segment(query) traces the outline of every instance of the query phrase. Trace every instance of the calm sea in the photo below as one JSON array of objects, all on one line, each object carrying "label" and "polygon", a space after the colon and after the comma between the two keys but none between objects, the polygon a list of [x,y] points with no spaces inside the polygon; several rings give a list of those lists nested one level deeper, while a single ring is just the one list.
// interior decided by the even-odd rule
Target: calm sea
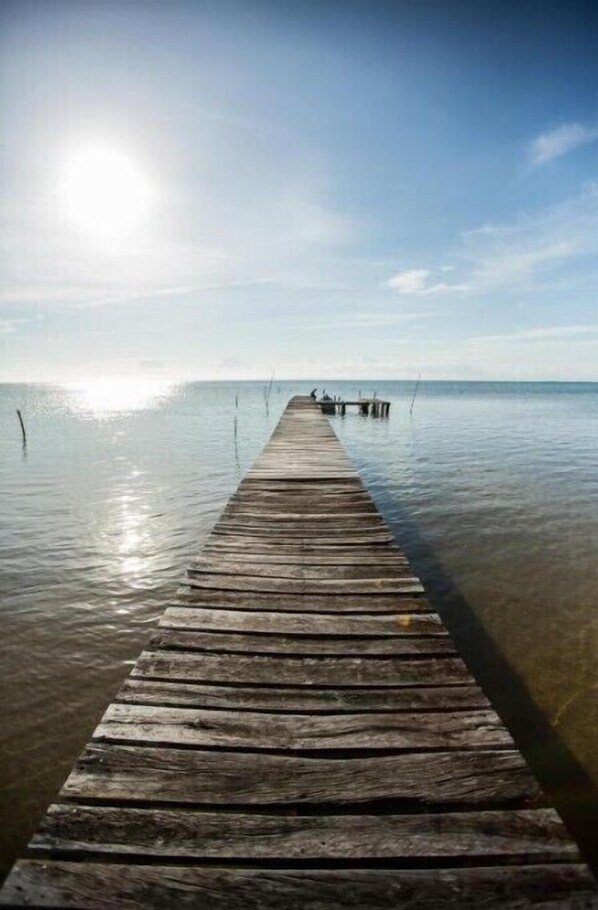
[{"label": "calm sea", "polygon": [[[374,393],[393,401],[389,421],[349,414],[330,419],[448,623],[463,654],[506,719],[537,774],[561,805],[579,837],[592,849],[598,763],[598,384],[421,383],[411,416],[412,382],[314,382],[273,384],[267,408],[263,383],[195,383],[168,387],[156,382],[93,383],[81,389],[31,385],[0,385],[0,585],[2,590],[0,644],[4,694],[0,702],[1,867],[5,870],[25,842],[109,702],[225,502],[268,437],[289,397],[317,385],[342,396]],[[24,449],[15,409],[21,408],[29,437]]]}]

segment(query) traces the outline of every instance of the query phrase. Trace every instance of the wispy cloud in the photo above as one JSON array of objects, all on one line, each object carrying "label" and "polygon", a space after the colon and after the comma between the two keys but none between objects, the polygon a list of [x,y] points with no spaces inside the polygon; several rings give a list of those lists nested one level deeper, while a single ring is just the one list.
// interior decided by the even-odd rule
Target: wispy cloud
[{"label": "wispy cloud", "polygon": [[133,292],[120,295],[101,297],[87,301],[82,305],[89,307],[109,305],[161,298],[170,298],[185,297],[196,293],[243,288],[272,284],[274,280],[267,278],[232,281],[209,282],[187,286],[178,286],[143,289]]},{"label": "wispy cloud", "polygon": [[565,340],[575,337],[584,336],[592,337],[598,335],[598,324],[580,324],[576,325],[554,326],[537,327],[514,331],[510,333],[479,336],[468,339],[469,343],[475,344],[479,343],[490,344],[508,342],[526,342],[530,341]]},{"label": "wispy cloud", "polygon": [[23,325],[40,319],[42,317],[36,317],[34,318],[0,318],[0,335],[5,334],[10,334],[16,332]]},{"label": "wispy cloud", "polygon": [[528,148],[528,160],[531,167],[536,167],[562,156],[575,149],[598,140],[598,125],[586,125],[576,122],[562,124],[534,138]]},{"label": "wispy cloud", "polygon": [[[442,281],[434,281],[432,271],[428,269],[411,269],[397,273],[385,282],[384,286],[404,295],[428,296],[438,294],[460,292],[468,289],[466,285],[457,283],[452,284]],[[452,271],[453,267],[441,266],[440,272]]]},{"label": "wispy cloud", "polygon": [[0,334],[8,334],[14,332],[17,328],[19,324],[23,320],[13,319],[0,319]]},{"label": "wispy cloud", "polygon": [[[513,221],[492,225],[486,225],[462,235],[462,247],[458,254],[469,271],[466,278],[473,292],[483,292],[503,288],[519,289],[533,285],[538,288],[541,283],[544,288],[553,285],[566,271],[568,280],[577,280],[583,271],[582,261],[598,256],[598,184],[590,182],[584,186],[580,193],[533,215],[522,215]],[[579,264],[575,274],[570,274],[573,263]]]},{"label": "wispy cloud", "polygon": [[415,322],[432,317],[433,312],[363,312],[339,316],[337,320],[330,320],[321,323],[312,321],[313,328],[326,329],[359,328],[372,328],[393,326]]},{"label": "wispy cloud", "polygon": [[[595,282],[596,258],[598,254],[598,182],[588,182],[578,194],[532,215],[522,214],[510,222],[488,224],[463,232],[452,250],[453,263],[432,269],[415,268],[399,272],[382,284],[402,296],[423,297],[457,295],[479,298],[500,292],[526,292],[570,289],[589,281]],[[450,281],[443,280],[448,273],[451,277]]]}]

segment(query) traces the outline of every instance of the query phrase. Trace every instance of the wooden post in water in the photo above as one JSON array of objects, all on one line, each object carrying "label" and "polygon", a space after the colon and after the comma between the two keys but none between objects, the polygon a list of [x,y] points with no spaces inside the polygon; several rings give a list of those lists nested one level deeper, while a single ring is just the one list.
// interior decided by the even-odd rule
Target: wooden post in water
[{"label": "wooden post in water", "polygon": [[21,412],[18,408],[16,411],[20,423],[22,434],[22,440],[24,449],[27,445],[27,438],[24,423]]},{"label": "wooden post in water", "polygon": [[421,372],[418,376],[415,386],[413,396],[410,407],[410,414],[413,414],[413,409],[418,391],[421,379]]}]

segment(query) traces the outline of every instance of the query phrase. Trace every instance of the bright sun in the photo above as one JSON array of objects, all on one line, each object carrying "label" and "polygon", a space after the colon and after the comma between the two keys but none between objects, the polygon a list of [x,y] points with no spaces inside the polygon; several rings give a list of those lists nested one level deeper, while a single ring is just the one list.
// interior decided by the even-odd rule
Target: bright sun
[{"label": "bright sun", "polygon": [[151,196],[150,187],[141,169],[124,152],[109,146],[92,146],[79,148],[67,160],[63,188],[67,214],[72,223],[87,232],[101,236],[112,237],[122,235],[139,223],[147,211]]}]

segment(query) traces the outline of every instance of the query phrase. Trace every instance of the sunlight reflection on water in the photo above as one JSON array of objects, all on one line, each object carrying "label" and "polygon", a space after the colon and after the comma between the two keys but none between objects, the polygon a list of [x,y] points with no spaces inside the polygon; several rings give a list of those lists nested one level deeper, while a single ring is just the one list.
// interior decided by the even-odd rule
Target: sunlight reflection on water
[{"label": "sunlight reflection on water", "polygon": [[74,410],[97,419],[130,412],[148,409],[162,406],[176,392],[177,386],[175,382],[138,377],[122,376],[120,377],[107,377],[70,385],[66,391],[70,394],[69,406]]}]

